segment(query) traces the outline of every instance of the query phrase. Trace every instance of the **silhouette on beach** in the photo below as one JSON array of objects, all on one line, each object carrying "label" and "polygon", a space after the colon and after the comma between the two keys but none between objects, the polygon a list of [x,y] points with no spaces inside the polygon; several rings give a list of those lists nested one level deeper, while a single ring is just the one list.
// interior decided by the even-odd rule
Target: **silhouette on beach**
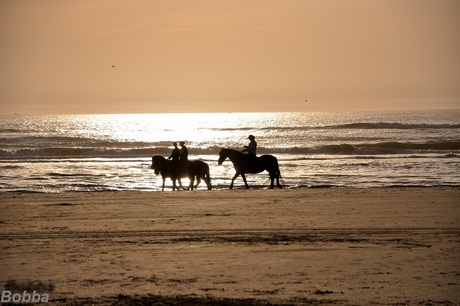
[{"label": "silhouette on beach", "polygon": [[245,173],[259,173],[265,171],[265,170],[269,172],[271,182],[270,185],[270,189],[274,189],[274,180],[276,179],[278,189],[279,188],[283,188],[279,182],[281,176],[280,172],[277,158],[271,155],[264,155],[257,157],[251,154],[245,154],[242,152],[235,150],[222,148],[219,154],[218,165],[222,165],[222,164],[228,157],[233,164],[236,172],[231,182],[230,189],[233,189],[234,182],[237,177],[241,175],[245,184],[247,190],[249,187],[246,180]]},{"label": "silhouette on beach", "polygon": [[174,147],[170,156],[166,159],[161,156],[156,156],[152,157],[152,163],[151,168],[155,170],[155,175],[162,174],[163,182],[162,190],[164,190],[165,182],[166,178],[170,178],[173,183],[173,190],[178,189],[175,182],[178,181],[181,188],[185,189],[182,185],[181,178],[185,177],[189,178],[190,182],[188,189],[193,190],[193,184],[195,176],[197,184],[196,187],[200,184],[202,179],[206,184],[208,190],[212,190],[210,173],[208,164],[200,160],[190,161],[188,159],[188,149],[185,145],[185,142],[180,142],[181,150],[177,146],[177,142],[172,143]]},{"label": "silhouette on beach", "polygon": [[179,151],[179,160],[183,162],[188,160],[188,149],[185,145],[185,142],[183,141],[180,142],[181,149]]},{"label": "silhouette on beach", "polygon": [[251,154],[255,156],[256,156],[257,142],[255,140],[255,136],[251,135],[249,135],[247,139],[251,140],[250,141],[250,142],[247,147],[246,145],[245,148],[242,152],[245,153]]},{"label": "silhouette on beach", "polygon": [[[196,187],[201,183],[201,178],[206,183],[208,191],[212,189],[210,173],[209,166],[206,162],[199,160],[198,160],[191,161],[196,164],[197,168],[196,179],[197,182]],[[180,181],[180,177],[179,180],[180,185]]]},{"label": "silhouette on beach", "polygon": [[178,164],[173,161],[168,160],[162,156],[152,156],[152,162],[151,169],[155,169],[155,174],[157,175],[161,174],[163,180],[162,191],[164,191],[165,182],[166,178],[170,178],[173,183],[173,190],[179,190],[176,184],[178,180],[180,188],[185,189],[182,185],[181,178],[189,178],[190,182],[188,189],[194,190],[193,184],[195,176],[196,178],[196,188],[201,182],[202,179],[207,186],[208,191],[212,189],[210,173],[208,164],[200,160],[188,161],[185,167],[178,171]]},{"label": "silhouette on beach", "polygon": [[[195,177],[197,173],[197,167],[195,163],[191,162],[184,163],[183,165],[178,167],[176,162],[167,160],[164,156],[152,156],[152,162],[151,169],[154,169],[156,175],[161,174],[163,181],[162,187],[162,191],[164,191],[165,183],[166,178],[170,178],[173,183],[173,190],[178,189],[176,185],[176,180],[182,177],[187,177],[190,181],[189,189],[193,190],[193,185]],[[178,168],[180,169],[178,172]]]},{"label": "silhouette on beach", "polygon": [[177,142],[173,142],[173,145],[174,147],[172,151],[170,157],[169,155],[168,160],[177,161],[179,161],[180,155],[180,150],[177,146]]}]

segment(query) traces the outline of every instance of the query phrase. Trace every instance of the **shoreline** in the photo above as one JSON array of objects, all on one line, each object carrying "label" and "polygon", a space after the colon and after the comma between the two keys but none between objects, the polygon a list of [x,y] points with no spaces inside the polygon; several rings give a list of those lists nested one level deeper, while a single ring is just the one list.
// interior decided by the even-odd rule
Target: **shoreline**
[{"label": "shoreline", "polygon": [[[70,194],[74,193],[78,194],[89,193],[122,193],[120,192],[144,193],[195,192],[223,192],[227,191],[231,192],[236,191],[255,191],[270,190],[267,184],[251,184],[247,190],[244,185],[240,185],[236,183],[233,189],[229,189],[229,184],[224,184],[217,186],[212,186],[212,190],[208,190],[206,186],[202,183],[192,191],[188,190],[182,190],[172,191],[172,185],[165,184],[165,191],[158,189],[109,189],[87,190],[67,190],[45,191],[21,189],[15,190],[0,190],[0,196],[10,194],[14,195],[31,194]],[[285,185],[281,188],[274,188],[274,190],[297,191],[307,190],[336,189],[364,190],[383,189],[445,189],[460,189],[460,185],[452,184],[426,185],[409,185],[399,184],[380,186],[371,185],[369,186],[364,186],[358,185],[354,186],[332,185],[329,184],[308,186],[303,184],[298,186],[293,186]]]},{"label": "shoreline", "polygon": [[458,304],[460,300],[460,256],[458,250],[460,239],[460,187],[395,187],[343,188],[331,188],[226,190],[169,192],[112,191],[90,192],[34,193],[0,192],[0,242],[2,247],[0,284],[4,286],[10,279],[21,285],[30,282],[53,283],[54,291],[50,293],[50,305],[80,304],[111,305],[147,304],[156,302],[199,305],[207,303],[224,305],[329,304],[348,305],[385,304]]}]

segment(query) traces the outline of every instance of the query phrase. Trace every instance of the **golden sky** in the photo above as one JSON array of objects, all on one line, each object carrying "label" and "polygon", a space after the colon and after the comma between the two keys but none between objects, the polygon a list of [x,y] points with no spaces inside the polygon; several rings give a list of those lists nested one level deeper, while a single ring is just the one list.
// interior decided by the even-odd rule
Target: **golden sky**
[{"label": "golden sky", "polygon": [[0,113],[144,113],[167,112],[327,111],[406,109],[460,108],[460,0],[167,0],[0,0]]}]

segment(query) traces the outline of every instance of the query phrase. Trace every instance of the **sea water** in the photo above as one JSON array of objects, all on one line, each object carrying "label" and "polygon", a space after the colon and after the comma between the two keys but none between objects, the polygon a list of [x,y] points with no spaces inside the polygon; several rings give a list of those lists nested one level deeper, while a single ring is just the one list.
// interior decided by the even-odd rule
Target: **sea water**
[{"label": "sea water", "polygon": [[[189,159],[201,159],[209,164],[213,187],[217,189],[227,189],[235,172],[229,159],[220,167],[217,163],[220,148],[242,149],[248,144],[247,135],[254,135],[258,144],[257,155],[270,154],[278,158],[283,184],[287,188],[332,187],[438,186],[460,186],[460,110],[441,110],[437,111],[413,111],[322,113],[234,113],[178,114],[51,115],[0,115],[0,191],[55,192],[105,190],[141,190],[154,191],[161,190],[161,178],[150,169],[151,157],[155,155],[169,156],[174,141],[185,141],[189,151]],[[268,173],[247,175],[249,185],[254,188],[268,188]],[[243,181],[239,177],[235,182],[235,188],[244,188]],[[202,183],[198,189],[205,190],[206,186]],[[171,187],[171,182],[167,180],[167,187]]]}]

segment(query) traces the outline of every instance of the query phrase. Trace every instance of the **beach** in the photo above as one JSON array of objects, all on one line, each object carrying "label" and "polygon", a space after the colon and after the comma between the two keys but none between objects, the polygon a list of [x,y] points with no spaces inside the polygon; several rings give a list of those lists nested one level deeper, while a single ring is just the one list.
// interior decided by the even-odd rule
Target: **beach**
[{"label": "beach", "polygon": [[5,290],[22,293],[26,290],[49,295],[49,305],[203,305],[308,305],[312,304],[365,305],[460,304],[460,187],[399,188],[381,188],[343,188],[267,189],[162,192],[120,191],[43,193],[4,192],[0,194],[1,215],[0,220],[1,265],[0,282]]}]

